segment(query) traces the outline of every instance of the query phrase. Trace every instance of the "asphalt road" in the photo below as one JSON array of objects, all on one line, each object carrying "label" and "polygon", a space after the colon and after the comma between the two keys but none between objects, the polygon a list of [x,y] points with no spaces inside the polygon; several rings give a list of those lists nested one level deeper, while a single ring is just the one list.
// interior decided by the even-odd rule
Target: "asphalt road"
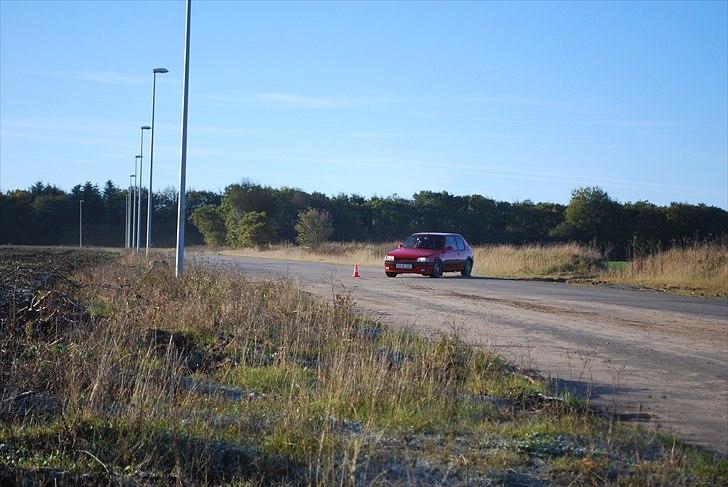
[{"label": "asphalt road", "polygon": [[249,276],[281,276],[298,280],[311,292],[327,297],[339,292],[350,292],[360,310],[392,326],[409,327],[425,333],[454,332],[471,344],[493,348],[524,368],[535,369],[561,387],[590,398],[595,405],[676,433],[686,440],[728,455],[728,301],[559,283],[507,280],[476,277],[465,279],[456,274],[446,274],[441,280],[412,275],[386,278],[381,268],[361,268],[362,279],[351,278],[351,268],[337,265],[215,255],[190,255],[208,266],[217,266]]}]

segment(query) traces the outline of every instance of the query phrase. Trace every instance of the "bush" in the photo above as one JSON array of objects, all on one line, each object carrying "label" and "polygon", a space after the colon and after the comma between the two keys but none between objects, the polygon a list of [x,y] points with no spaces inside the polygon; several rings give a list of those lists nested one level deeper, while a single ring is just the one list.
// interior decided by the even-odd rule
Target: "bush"
[{"label": "bush", "polygon": [[226,240],[226,232],[225,223],[218,207],[211,205],[205,205],[191,212],[191,220],[203,236],[206,245],[220,246],[224,244]]},{"label": "bush", "polygon": [[297,234],[297,240],[299,244],[309,247],[316,247],[328,241],[333,232],[333,226],[330,213],[326,210],[319,210],[310,208],[310,209],[299,212],[298,220],[295,226]]},{"label": "bush", "polygon": [[551,232],[553,237],[558,239],[585,242],[594,240],[599,244],[624,242],[627,237],[626,224],[622,205],[613,199],[603,190],[597,187],[584,187],[573,190],[571,200],[564,213],[564,221]]},{"label": "bush", "polygon": [[271,243],[273,234],[269,220],[266,212],[251,211],[243,213],[236,211],[231,211],[226,215],[227,241],[228,245],[243,247],[257,247],[259,248]]}]

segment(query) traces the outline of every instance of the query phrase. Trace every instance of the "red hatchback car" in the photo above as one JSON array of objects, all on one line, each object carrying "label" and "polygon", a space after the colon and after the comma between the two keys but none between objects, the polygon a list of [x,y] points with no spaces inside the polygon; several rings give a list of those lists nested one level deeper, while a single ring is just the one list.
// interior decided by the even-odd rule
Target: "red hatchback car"
[{"label": "red hatchback car", "polygon": [[450,233],[427,233],[414,233],[395,249],[386,254],[384,264],[385,272],[388,277],[394,277],[401,273],[411,273],[425,275],[435,278],[440,277],[443,272],[460,272],[462,276],[467,277],[471,275],[473,264],[473,257],[472,250],[469,245],[461,235]]}]

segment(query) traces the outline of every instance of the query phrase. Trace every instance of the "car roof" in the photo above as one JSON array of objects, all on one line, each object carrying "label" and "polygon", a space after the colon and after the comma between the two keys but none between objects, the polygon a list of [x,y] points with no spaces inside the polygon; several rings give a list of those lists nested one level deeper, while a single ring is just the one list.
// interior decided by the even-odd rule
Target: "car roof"
[{"label": "car roof", "polygon": [[435,232],[419,232],[412,234],[415,235],[426,235],[447,236],[451,236],[449,235],[456,236],[454,235],[460,236],[460,234],[455,233]]}]

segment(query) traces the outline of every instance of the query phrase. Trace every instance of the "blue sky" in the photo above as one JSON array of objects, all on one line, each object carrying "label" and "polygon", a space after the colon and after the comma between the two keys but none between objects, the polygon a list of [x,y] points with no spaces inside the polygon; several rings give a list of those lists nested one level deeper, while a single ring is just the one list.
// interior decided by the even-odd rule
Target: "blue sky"
[{"label": "blue sky", "polygon": [[[726,2],[570,3],[266,3],[193,1],[191,52],[188,187],[217,190],[244,178],[275,186],[294,186],[310,191],[409,196],[420,189],[445,190],[457,194],[477,193],[504,200],[567,201],[573,187],[597,184],[621,201],[702,202],[728,208],[728,7]],[[178,177],[184,2],[30,2],[0,1],[0,187],[4,191],[42,180],[67,188],[80,181],[127,183],[139,145],[139,125],[150,123],[152,67],[165,66],[171,72],[158,79],[155,149],[155,187],[175,185]]]}]

